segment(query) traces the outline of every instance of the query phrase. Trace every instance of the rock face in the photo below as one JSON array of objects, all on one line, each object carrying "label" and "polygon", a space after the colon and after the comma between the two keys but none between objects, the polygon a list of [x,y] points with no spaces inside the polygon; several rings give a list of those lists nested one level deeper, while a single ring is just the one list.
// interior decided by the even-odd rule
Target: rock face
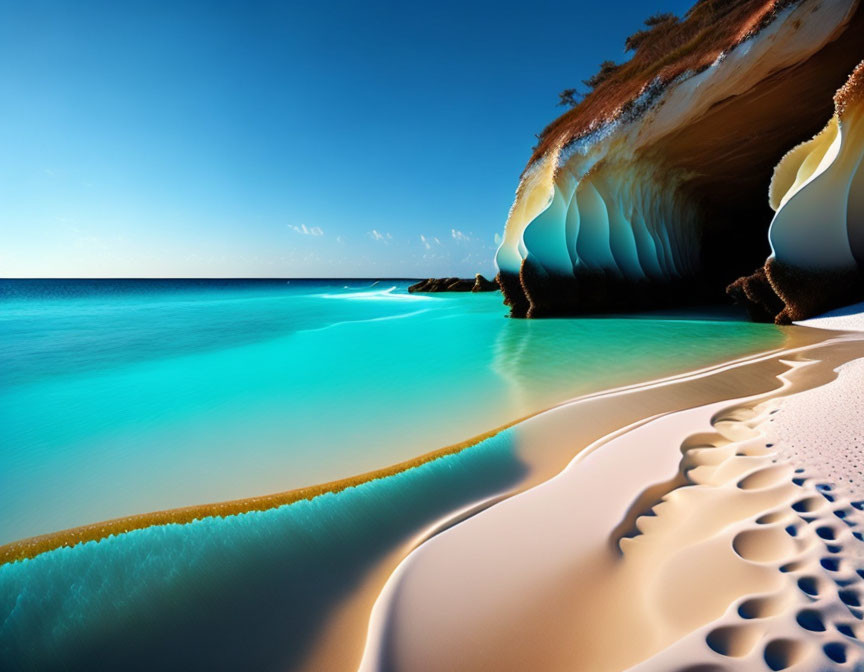
[{"label": "rock face", "polygon": [[487,292],[500,290],[496,280],[489,280],[481,274],[476,274],[474,284],[471,291],[474,292]]},{"label": "rock face", "polygon": [[412,293],[459,292],[480,292],[495,291],[499,289],[497,282],[488,280],[481,274],[477,274],[474,280],[455,277],[441,278],[430,278],[411,285],[407,290]]},{"label": "rock face", "polygon": [[[864,118],[864,61],[835,97],[835,113],[820,134],[789,151],[776,166],[770,188],[769,201],[775,212],[768,234],[772,252],[764,266],[751,276],[736,281],[729,289],[733,297],[749,306],[756,302],[768,310],[759,317],[784,323],[806,318],[837,307],[858,301],[864,294],[864,277],[861,270],[864,263]],[[736,286],[760,286],[759,299],[751,293],[738,294]]]},{"label": "rock face", "polygon": [[[861,262],[864,252],[840,254],[835,243],[823,242],[835,252],[826,255],[810,244],[796,242],[805,228],[818,238],[817,216],[801,194],[812,188],[804,173],[817,170],[836,136],[829,128],[802,149],[788,150],[818,131],[832,114],[832,98],[864,56],[864,11],[859,0],[730,0],[724,3],[701,0],[681,22],[664,23],[641,42],[631,62],[621,65],[577,107],[547,128],[521,180],[496,257],[499,283],[512,315],[534,317],[636,309],[722,299],[725,287],[771,256],[773,260],[755,276],[740,279],[731,292],[749,304],[753,315],[766,320],[793,304],[795,319],[823,304],[803,297],[799,284],[824,271],[822,285],[849,284],[850,261]],[[831,172],[848,177],[826,179],[819,198],[850,203],[848,213],[862,209],[853,149]],[[842,128],[847,148],[855,145],[853,124],[837,115],[836,128]],[[852,217],[831,212],[834,220]],[[831,226],[835,239],[842,227]]]},{"label": "rock face", "polygon": [[767,322],[774,321],[775,317],[784,307],[783,302],[774,291],[769,281],[764,267],[756,270],[752,275],[739,278],[727,287],[727,293],[735,302],[745,306],[752,320],[758,322]]}]

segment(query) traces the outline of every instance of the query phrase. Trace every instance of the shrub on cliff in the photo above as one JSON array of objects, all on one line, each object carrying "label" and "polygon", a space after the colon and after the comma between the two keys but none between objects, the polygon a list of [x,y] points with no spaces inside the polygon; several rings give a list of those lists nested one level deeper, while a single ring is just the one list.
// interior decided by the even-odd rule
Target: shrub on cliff
[{"label": "shrub on cliff", "polygon": [[571,89],[566,89],[559,94],[559,100],[558,105],[561,106],[575,107],[581,100],[584,95],[576,89],[570,88]]},{"label": "shrub on cliff", "polygon": [[640,30],[625,39],[625,51],[637,51],[650,37],[651,31],[647,30]]},{"label": "shrub on cliff", "polygon": [[656,45],[669,35],[674,27],[678,24],[678,18],[675,14],[669,13],[657,13],[645,19],[644,24],[647,28],[638,31],[625,39],[625,51],[636,51],[645,46],[652,45]]},{"label": "shrub on cliff", "polygon": [[594,75],[588,79],[582,82],[591,89],[597,88],[601,84],[608,79],[617,71],[620,66],[613,61],[609,60],[605,60],[600,65],[599,71]]},{"label": "shrub on cliff", "polygon": [[668,13],[654,14],[645,21],[645,28],[628,38],[626,45],[633,57],[619,65],[607,60],[601,66],[601,71],[585,82],[590,88],[582,99],[544,129],[540,134],[529,164],[553,146],[562,144],[584,133],[601,121],[610,119],[630,107],[629,103],[641,96],[649,86],[663,86],[687,71],[700,71],[710,66],[723,53],[733,49],[745,39],[769,24],[779,9],[788,5],[792,0],[699,0],[680,18]]},{"label": "shrub on cliff", "polygon": [[677,22],[678,18],[674,13],[656,13],[645,19],[644,24],[649,27],[655,27],[671,21]]}]

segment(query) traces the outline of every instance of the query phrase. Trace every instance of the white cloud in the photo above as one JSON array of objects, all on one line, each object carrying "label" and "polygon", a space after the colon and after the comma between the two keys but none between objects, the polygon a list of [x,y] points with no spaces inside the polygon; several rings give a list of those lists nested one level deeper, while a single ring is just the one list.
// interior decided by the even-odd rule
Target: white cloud
[{"label": "white cloud", "polygon": [[494,235],[494,242],[497,246],[501,244],[503,240],[502,236],[498,233],[496,232]]},{"label": "white cloud", "polygon": [[467,235],[459,230],[455,229],[451,229],[451,235],[454,240],[466,242],[470,240],[470,236]]},{"label": "white cloud", "polygon": [[317,226],[307,227],[304,223],[299,226],[293,225],[289,225],[289,227],[296,232],[305,235],[318,236],[322,236],[324,233],[320,227]]},{"label": "white cloud", "polygon": [[367,234],[374,240],[387,242],[388,240],[392,240],[392,235],[389,233],[383,233],[374,229]]},{"label": "white cloud", "polygon": [[439,238],[434,236],[426,236],[420,233],[420,238],[422,243],[427,251],[433,249],[433,243],[437,246],[443,246]]}]

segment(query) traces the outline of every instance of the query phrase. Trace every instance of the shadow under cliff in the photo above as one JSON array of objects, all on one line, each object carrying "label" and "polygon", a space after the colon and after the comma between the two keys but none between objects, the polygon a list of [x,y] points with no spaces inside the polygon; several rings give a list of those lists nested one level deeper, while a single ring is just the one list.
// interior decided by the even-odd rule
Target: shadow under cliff
[{"label": "shadow under cliff", "polygon": [[771,252],[767,233],[773,214],[767,199],[774,168],[787,151],[818,133],[833,113],[833,96],[864,56],[864,8],[860,4],[841,34],[809,58],[764,77],[745,92],[717,102],[703,114],[637,152],[633,160],[655,167],[655,172],[686,176],[677,187],[696,211],[698,264],[683,276],[665,280],[632,280],[622,274],[587,270],[590,265],[574,269],[573,275],[549,272],[528,253],[518,272],[501,272],[497,278],[513,317],[538,317],[641,310],[706,303],[729,303],[725,291],[728,284],[760,267]]}]

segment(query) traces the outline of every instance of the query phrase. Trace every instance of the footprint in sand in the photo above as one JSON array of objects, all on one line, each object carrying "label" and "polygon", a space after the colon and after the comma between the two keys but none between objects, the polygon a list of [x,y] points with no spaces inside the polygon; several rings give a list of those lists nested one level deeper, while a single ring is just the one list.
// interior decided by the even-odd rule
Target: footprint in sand
[{"label": "footprint in sand", "polygon": [[784,670],[802,661],[807,655],[809,647],[805,643],[798,640],[784,638],[770,641],[765,647],[763,655],[765,662],[772,671]]},{"label": "footprint in sand", "polygon": [[825,501],[817,496],[810,496],[794,502],[792,506],[793,510],[799,513],[807,513],[809,514],[816,513],[821,509],[825,507]]},{"label": "footprint in sand", "polygon": [[847,659],[847,654],[846,652],[847,648],[845,644],[838,642],[832,642],[823,646],[823,650],[826,656],[832,661],[839,664],[845,663]]},{"label": "footprint in sand", "polygon": [[824,621],[820,612],[814,609],[805,609],[798,612],[796,616],[796,620],[799,625],[806,630],[813,632],[824,632],[826,628]]},{"label": "footprint in sand", "polygon": [[819,597],[821,590],[821,581],[818,577],[810,576],[805,576],[798,579],[797,584],[800,590],[807,595],[813,597]]},{"label": "footprint in sand", "polygon": [[741,618],[746,619],[758,619],[769,618],[784,612],[791,601],[791,597],[786,593],[781,593],[774,595],[761,596],[747,599],[740,604],[738,608],[738,613]]},{"label": "footprint in sand", "polygon": [[779,526],[773,526],[741,531],[735,536],[732,542],[733,549],[741,557],[752,562],[765,563],[775,562],[795,555],[798,550],[793,540],[788,536],[783,528]]},{"label": "footprint in sand", "polygon": [[717,628],[711,631],[706,638],[706,643],[715,652],[728,657],[743,657],[750,653],[764,634],[760,627],[753,625],[732,625]]}]

